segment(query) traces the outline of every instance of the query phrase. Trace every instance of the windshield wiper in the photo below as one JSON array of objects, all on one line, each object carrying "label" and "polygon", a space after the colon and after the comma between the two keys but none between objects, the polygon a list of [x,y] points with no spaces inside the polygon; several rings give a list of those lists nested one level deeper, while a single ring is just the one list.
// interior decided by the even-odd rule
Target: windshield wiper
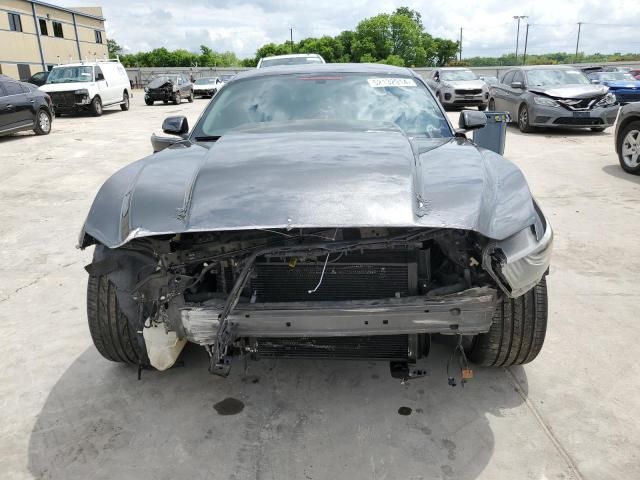
[{"label": "windshield wiper", "polygon": [[213,142],[214,142],[221,138],[221,136],[198,136],[194,138],[197,141],[201,141],[208,142],[206,141]]}]

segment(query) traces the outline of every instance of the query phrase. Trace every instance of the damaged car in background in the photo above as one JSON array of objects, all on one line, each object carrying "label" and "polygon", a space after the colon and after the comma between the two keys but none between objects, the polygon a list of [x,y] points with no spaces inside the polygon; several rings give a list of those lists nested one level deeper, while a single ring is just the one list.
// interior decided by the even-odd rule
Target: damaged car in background
[{"label": "damaged car in background", "polygon": [[169,74],[167,75],[161,75],[153,78],[144,89],[145,93],[145,103],[150,106],[156,101],[161,101],[165,104],[172,102],[176,105],[180,104],[183,98],[186,98],[190,103],[194,101],[194,92],[193,85],[185,74]]},{"label": "damaged car in background", "polygon": [[616,119],[618,108],[616,96],[605,85],[594,85],[582,72],[571,67],[557,66],[545,67],[533,66],[515,68],[506,72],[499,83],[492,85],[490,91],[489,110],[507,111],[523,133],[532,133],[536,127],[589,128],[593,131],[600,132],[613,125]]},{"label": "damaged car in background", "polygon": [[476,147],[463,133],[486,125],[484,112],[461,111],[460,130],[454,129],[426,84],[409,69],[381,65],[319,64],[256,70],[239,74],[214,97],[191,131],[185,117],[168,117],[163,124],[164,133],[175,135],[152,155],[119,170],[102,186],[94,201],[79,238],[80,248],[95,246],[93,262],[88,267],[88,323],[95,346],[106,359],[164,370],[173,365],[187,341],[200,345],[209,353],[211,373],[228,375],[234,354],[250,357],[368,359],[389,361],[402,379],[418,375],[412,365],[428,353],[431,334],[455,335],[452,356],[459,362],[463,381],[472,375],[467,358],[481,365],[506,366],[531,362],[543,347],[547,323],[547,276],[552,248],[552,229],[532,195],[520,169],[496,153]]}]

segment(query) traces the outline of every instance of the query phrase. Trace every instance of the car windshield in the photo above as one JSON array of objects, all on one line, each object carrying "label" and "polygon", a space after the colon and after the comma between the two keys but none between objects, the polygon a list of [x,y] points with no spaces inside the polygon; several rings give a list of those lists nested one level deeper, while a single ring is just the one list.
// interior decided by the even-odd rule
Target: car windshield
[{"label": "car windshield", "polygon": [[551,86],[573,84],[589,84],[590,82],[588,78],[581,72],[577,70],[559,69],[540,69],[538,70],[530,70],[527,72],[528,84],[531,86]]},{"label": "car windshield", "polygon": [[629,73],[625,72],[607,72],[599,74],[599,80],[604,81],[633,81],[637,80]]},{"label": "car windshield", "polygon": [[477,80],[478,78],[472,71],[468,70],[443,70],[441,73],[441,80],[450,81],[456,81]]},{"label": "car windshield", "polygon": [[324,121],[327,128],[336,128],[342,121],[368,128],[372,126],[388,127],[393,125],[409,135],[439,138],[453,136],[449,125],[433,97],[423,84],[411,77],[368,74],[324,73],[311,75],[297,74],[252,78],[232,83],[218,94],[205,112],[194,132],[194,137],[218,137],[237,127],[249,127],[286,122]]},{"label": "car windshield", "polygon": [[93,67],[89,66],[66,66],[64,67],[56,67],[51,70],[47,79],[47,84],[65,83],[72,82],[93,82]]},{"label": "car windshield", "polygon": [[309,57],[303,56],[305,57],[286,57],[266,59],[262,59],[261,67],[269,67],[283,65],[291,65],[314,64],[319,64],[323,63],[320,58],[315,56]]},{"label": "car windshield", "polygon": [[200,78],[195,81],[194,84],[200,85],[201,84],[208,84],[215,83],[216,79],[216,78],[211,77],[207,77],[205,78]]}]

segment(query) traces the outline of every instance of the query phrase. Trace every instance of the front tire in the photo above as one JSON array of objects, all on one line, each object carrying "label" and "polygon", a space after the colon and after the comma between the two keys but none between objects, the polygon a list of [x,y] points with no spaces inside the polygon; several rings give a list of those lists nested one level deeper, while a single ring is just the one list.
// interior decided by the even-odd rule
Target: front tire
[{"label": "front tire", "polygon": [[520,108],[518,114],[518,127],[522,133],[532,133],[534,130],[534,128],[530,126],[530,121],[528,108],[526,104],[523,104]]},{"label": "front tire", "polygon": [[37,114],[34,128],[34,132],[38,135],[46,135],[50,133],[52,119],[50,114],[44,109],[40,109]]},{"label": "front tire", "polygon": [[181,102],[181,96],[180,92],[176,92],[175,97],[174,95],[173,101],[174,105],[179,105]]},{"label": "front tire", "polygon": [[547,315],[548,311],[546,279],[544,277],[536,286],[516,299],[504,298],[497,307],[494,313],[492,325],[489,332],[476,336],[468,353],[471,360],[478,365],[500,367],[525,364],[534,360],[539,353],[544,343],[547,326]]},{"label": "front tire", "polygon": [[128,111],[130,107],[130,102],[128,93],[125,91],[124,90],[123,97],[123,103],[120,104],[120,107],[122,111]]},{"label": "front tire", "polygon": [[493,98],[489,100],[488,109],[491,111],[495,111],[495,101]]},{"label": "front tire", "polygon": [[191,103],[193,103],[194,99],[194,94],[195,93],[191,92],[188,98],[188,102]]},{"label": "front tire", "polygon": [[92,340],[99,353],[105,358],[112,361],[130,364],[146,363],[146,352],[143,352],[136,338],[136,329],[132,327],[131,323],[120,309],[116,295],[116,288],[105,275],[100,276],[89,276],[87,291],[87,312],[89,328]]},{"label": "front tire", "polygon": [[621,130],[616,140],[619,159],[620,164],[623,170],[634,175],[640,175],[640,121],[632,121]]},{"label": "front tire", "polygon": [[103,108],[102,103],[100,97],[96,95],[92,100],[90,109],[93,116],[101,116],[103,112]]},{"label": "front tire", "polygon": [[145,104],[149,106],[152,106],[154,104],[154,100],[147,97],[145,97]]},{"label": "front tire", "polygon": [[485,104],[481,105],[480,105],[477,107],[479,111],[483,111],[487,110],[487,105]]}]

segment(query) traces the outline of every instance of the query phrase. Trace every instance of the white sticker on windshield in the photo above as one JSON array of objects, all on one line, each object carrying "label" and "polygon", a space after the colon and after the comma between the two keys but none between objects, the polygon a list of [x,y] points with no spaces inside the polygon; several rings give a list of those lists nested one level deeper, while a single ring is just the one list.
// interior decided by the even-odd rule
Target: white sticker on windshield
[{"label": "white sticker on windshield", "polygon": [[369,85],[374,88],[397,87],[416,87],[416,84],[414,80],[409,78],[370,78],[366,81],[368,81]]}]

